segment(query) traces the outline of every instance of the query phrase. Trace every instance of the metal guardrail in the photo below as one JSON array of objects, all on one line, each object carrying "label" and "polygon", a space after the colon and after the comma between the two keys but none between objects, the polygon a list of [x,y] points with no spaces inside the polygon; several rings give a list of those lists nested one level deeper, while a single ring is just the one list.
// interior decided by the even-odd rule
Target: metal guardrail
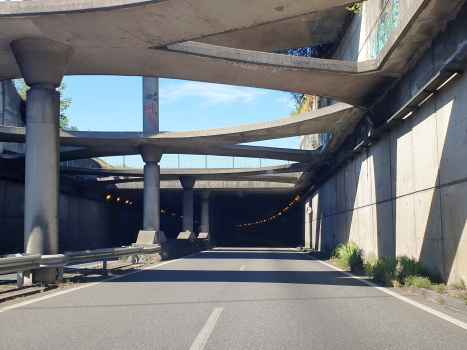
[{"label": "metal guardrail", "polygon": [[155,245],[152,247],[147,247],[139,246],[101,249],[70,252],[66,252],[63,254],[48,255],[32,254],[18,254],[14,256],[9,256],[5,258],[0,258],[0,275],[10,273],[37,269],[47,267],[55,267],[60,268],[68,265],[68,264],[100,260],[105,260],[128,255],[149,254],[159,252],[161,249],[160,245]]}]

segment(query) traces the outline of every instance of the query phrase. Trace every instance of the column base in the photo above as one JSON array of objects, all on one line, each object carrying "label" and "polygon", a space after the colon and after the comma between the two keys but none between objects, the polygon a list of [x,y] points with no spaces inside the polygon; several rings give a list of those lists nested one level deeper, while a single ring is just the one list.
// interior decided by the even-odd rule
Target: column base
[{"label": "column base", "polygon": [[177,238],[177,240],[188,240],[193,241],[197,238],[196,237],[195,233],[187,230],[188,231],[180,232]]},{"label": "column base", "polygon": [[57,280],[57,268],[42,268],[34,270],[33,275],[33,282],[36,283],[51,283]]},{"label": "column base", "polygon": [[197,238],[199,240],[210,240],[211,237],[209,232],[200,232]]},{"label": "column base", "polygon": [[141,245],[142,246],[147,246],[149,245],[165,243],[167,239],[163,231],[140,230],[138,234],[138,237],[135,245],[137,246]]}]

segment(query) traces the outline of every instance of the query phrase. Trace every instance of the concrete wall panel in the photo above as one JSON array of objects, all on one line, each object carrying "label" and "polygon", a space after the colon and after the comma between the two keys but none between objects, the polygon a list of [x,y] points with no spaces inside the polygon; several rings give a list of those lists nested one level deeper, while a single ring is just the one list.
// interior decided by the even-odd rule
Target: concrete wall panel
[{"label": "concrete wall panel", "polygon": [[69,218],[70,222],[77,223],[81,222],[80,221],[80,198],[72,195],[69,199]]},{"label": "concrete wall panel", "polygon": [[5,204],[5,216],[9,217],[22,218],[24,217],[24,186],[20,183],[11,181],[6,185],[6,189],[5,193],[6,197]]},{"label": "concrete wall panel", "polygon": [[445,187],[440,188],[442,216],[444,251],[445,274],[447,278],[448,282],[457,282],[462,278],[467,281],[467,226],[467,184],[466,182]]},{"label": "concrete wall panel", "polygon": [[377,231],[378,251],[378,257],[387,256],[395,256],[395,246],[393,211],[393,201],[387,201],[382,203],[375,205],[376,227]]},{"label": "concrete wall panel", "polygon": [[337,244],[344,243],[348,242],[348,233],[347,222],[346,213],[341,213],[336,215],[337,217],[337,224],[338,226],[337,231],[338,229],[337,238]]},{"label": "concrete wall panel", "polygon": [[59,218],[60,222],[68,222],[70,217],[69,212],[70,212],[69,207],[70,207],[69,202],[69,197],[62,193],[60,193],[59,198]]},{"label": "concrete wall panel", "polygon": [[5,212],[5,208],[6,182],[0,179],[0,216],[3,216]]},{"label": "concrete wall panel", "polygon": [[19,253],[24,252],[24,219],[15,217],[4,217],[4,238],[2,248],[4,254],[11,253]]},{"label": "concrete wall panel", "polygon": [[392,187],[392,197],[399,197],[413,192],[414,188],[413,149],[413,136],[411,132],[412,128],[412,122],[410,118],[400,126],[393,129],[395,130],[391,132],[391,142],[390,146],[391,150],[391,165]]},{"label": "concrete wall panel", "polygon": [[395,204],[395,208],[396,218],[395,222],[396,232],[396,255],[406,255],[410,257],[418,257],[419,253],[417,250],[415,227],[414,195],[408,195],[396,199]]}]

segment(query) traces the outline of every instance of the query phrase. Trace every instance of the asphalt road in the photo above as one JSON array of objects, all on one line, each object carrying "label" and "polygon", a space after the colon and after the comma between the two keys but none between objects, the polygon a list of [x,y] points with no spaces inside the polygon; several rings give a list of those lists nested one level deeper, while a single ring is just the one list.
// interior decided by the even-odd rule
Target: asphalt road
[{"label": "asphalt road", "polygon": [[[467,333],[467,316],[441,308],[416,296],[410,296],[403,300],[364,283],[302,254],[289,249],[257,248],[223,248],[195,255],[181,260],[165,262],[140,272],[48,298],[0,312],[0,349],[9,349],[242,349],[466,349]],[[415,302],[440,314],[435,315],[407,302]],[[451,318],[451,322],[442,318],[442,314]]]}]

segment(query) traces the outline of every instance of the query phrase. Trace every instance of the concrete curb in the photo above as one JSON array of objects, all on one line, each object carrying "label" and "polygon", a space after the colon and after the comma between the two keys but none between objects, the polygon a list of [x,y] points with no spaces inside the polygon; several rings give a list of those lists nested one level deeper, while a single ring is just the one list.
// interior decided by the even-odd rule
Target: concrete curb
[{"label": "concrete curb", "polygon": [[467,313],[467,306],[466,302],[465,302],[460,299],[443,294],[435,292],[430,290],[417,288],[415,287],[410,287],[409,290],[417,295],[422,296],[433,301],[437,302],[466,313]]}]

